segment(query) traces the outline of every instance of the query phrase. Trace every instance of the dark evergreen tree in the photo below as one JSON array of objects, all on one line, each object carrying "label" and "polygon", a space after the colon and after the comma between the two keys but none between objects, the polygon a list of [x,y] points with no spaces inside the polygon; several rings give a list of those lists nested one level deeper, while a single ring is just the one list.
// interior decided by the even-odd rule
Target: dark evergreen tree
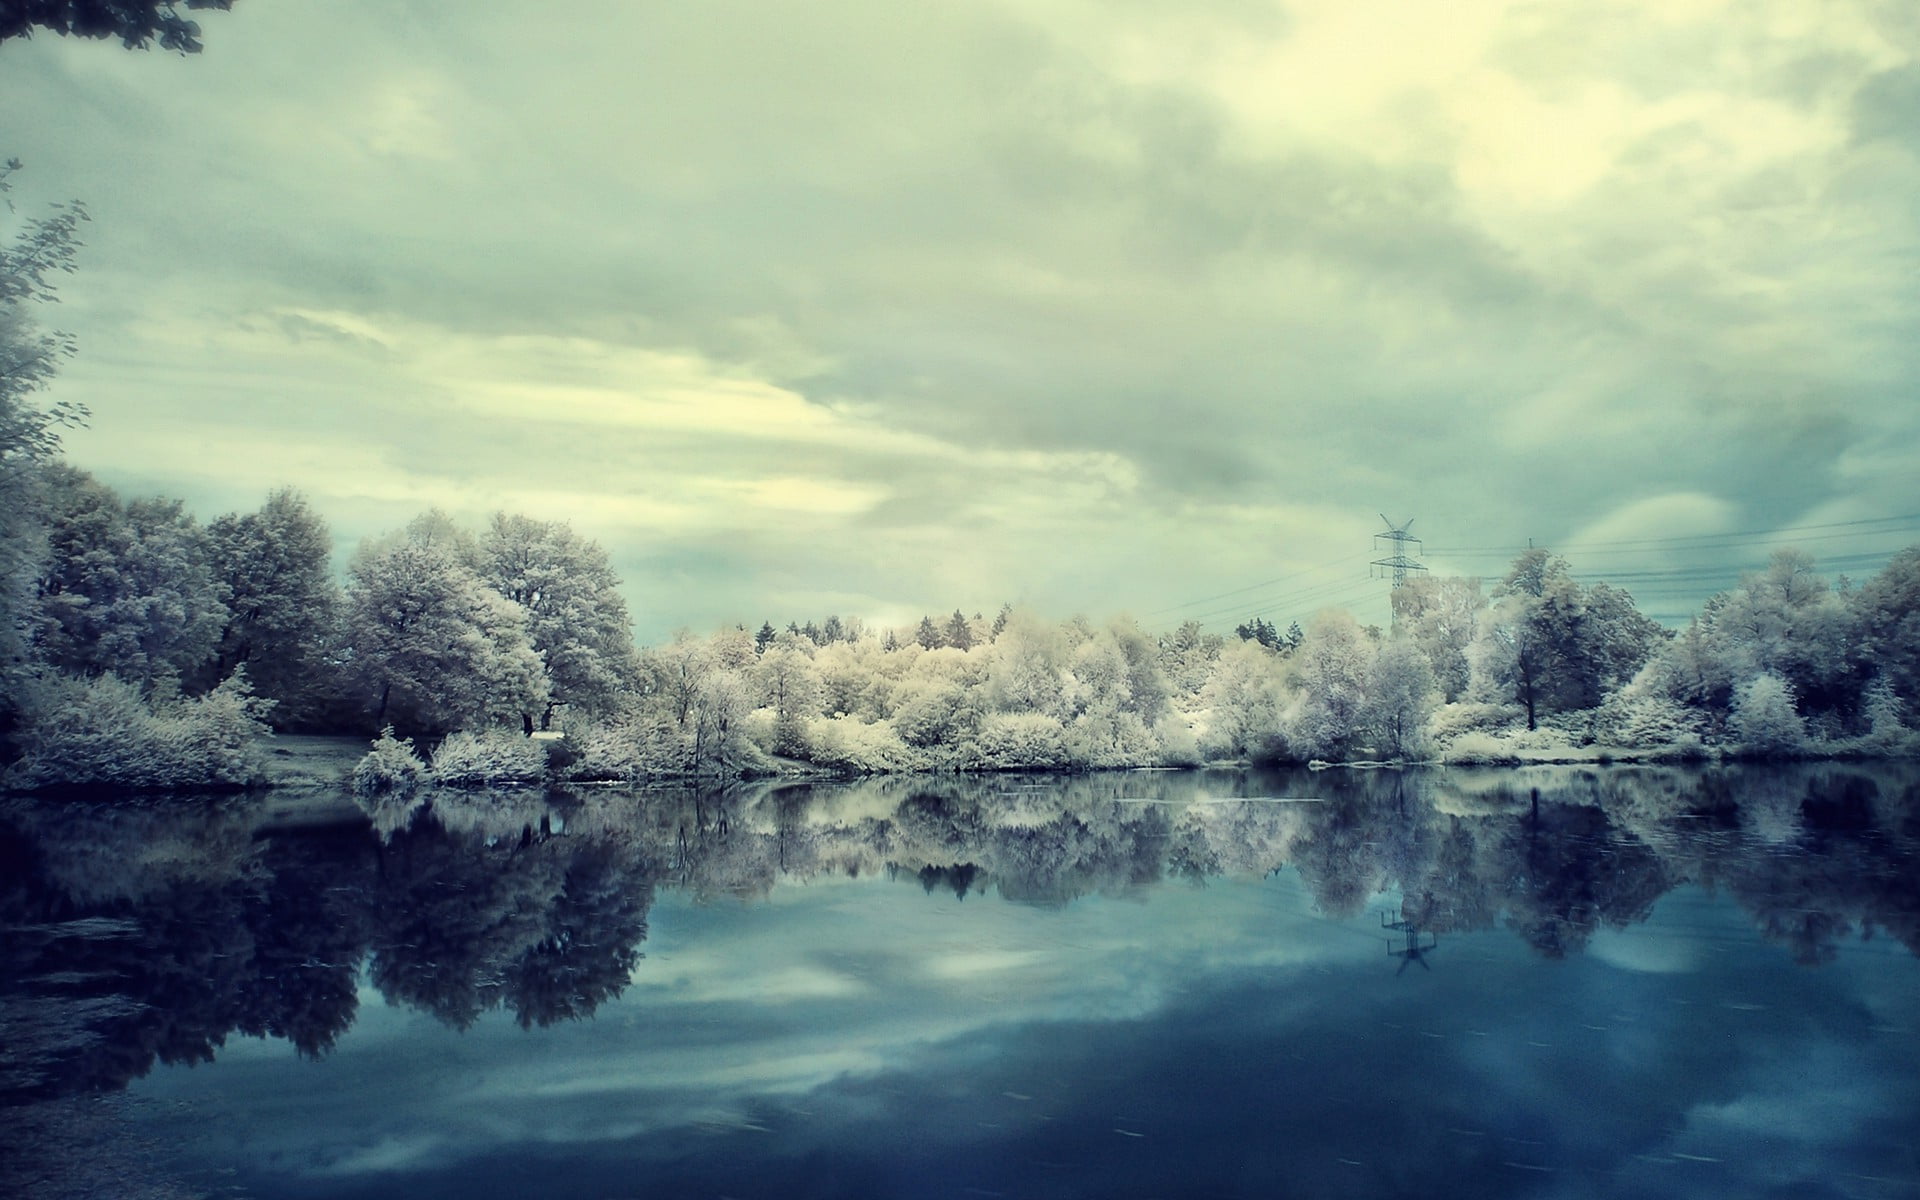
[{"label": "dark evergreen tree", "polygon": [[[1254,641],[1270,649],[1281,649],[1285,645],[1275,627],[1263,618],[1257,617],[1236,627],[1235,632],[1241,639]],[[1298,631],[1297,623],[1293,628],[1294,633]]]},{"label": "dark evergreen tree", "polygon": [[997,640],[1006,627],[1013,610],[1011,603],[1003,603],[991,627],[991,637]]}]

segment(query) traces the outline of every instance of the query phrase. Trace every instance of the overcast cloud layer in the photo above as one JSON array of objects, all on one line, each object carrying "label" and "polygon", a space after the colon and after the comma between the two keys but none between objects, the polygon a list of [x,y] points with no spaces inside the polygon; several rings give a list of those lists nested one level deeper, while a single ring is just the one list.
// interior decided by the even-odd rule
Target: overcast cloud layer
[{"label": "overcast cloud layer", "polygon": [[1920,7],[1892,0],[1611,3],[943,3],[455,5],[247,1],[202,18],[206,53],[190,59],[46,37],[0,44],[0,155],[21,157],[20,210],[74,195],[93,210],[84,260],[55,316],[83,340],[59,393],[94,410],[69,454],[121,488],[183,495],[204,518],[292,483],[330,520],[343,549],[434,504],[475,522],[497,507],[566,519],[611,549],[646,641],[677,627],[852,613],[887,621],[1021,600],[1049,614],[1133,612],[1155,627],[1264,613],[1284,623],[1330,601],[1382,620],[1385,586],[1365,578],[1378,513],[1415,521],[1437,568],[1489,574],[1531,536],[1592,574],[1623,573],[1652,612],[1681,612],[1729,577],[1661,573],[1762,561],[1772,544],[1713,536],[1785,529],[1856,577],[1920,533],[1920,337]]}]

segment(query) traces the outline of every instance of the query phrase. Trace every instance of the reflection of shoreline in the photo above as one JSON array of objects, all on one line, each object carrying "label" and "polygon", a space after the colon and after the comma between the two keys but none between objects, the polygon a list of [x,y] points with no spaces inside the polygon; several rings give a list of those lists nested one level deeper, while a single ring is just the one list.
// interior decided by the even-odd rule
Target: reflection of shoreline
[{"label": "reflection of shoreline", "polygon": [[1070,776],[885,776],[852,783],[765,781],[727,789],[439,794],[428,816],[382,842],[363,823],[298,825],[281,809],[229,800],[126,807],[14,802],[0,809],[0,855],[15,867],[3,906],[8,1044],[34,1072],[5,1086],[11,1099],[122,1085],[159,1062],[211,1060],[230,1032],[272,1036],[321,1056],[354,1020],[361,985],[458,1028],[501,1008],[528,1026],[584,1018],[631,983],[657,889],[677,889],[698,900],[767,898],[777,886],[828,877],[866,878],[1056,909],[1091,895],[1142,897],[1158,886],[1295,871],[1325,918],[1344,921],[1397,894],[1400,919],[1438,935],[1506,928],[1548,959],[1581,954],[1596,931],[1634,926],[1673,888],[1692,883],[1731,894],[1763,935],[1806,963],[1828,961],[1842,940],[1879,931],[1920,952],[1920,772],[1806,764],[1784,768],[1546,768],[1372,772],[1119,772]]},{"label": "reflection of shoreline", "polygon": [[[960,775],[968,778],[1046,780],[1108,774],[1192,776],[1228,772],[1290,772],[1306,769],[1340,772],[1362,770],[1422,773],[1437,770],[1530,770],[1542,768],[1594,769],[1655,767],[1688,770],[1735,769],[1748,761],[1689,743],[1632,748],[1600,745],[1542,748],[1517,745],[1503,748],[1500,755],[1484,761],[1357,761],[1262,765],[1240,760],[1210,762],[1196,767],[1155,766],[1104,770],[1068,767],[1011,772],[930,770],[881,772],[865,776],[796,764],[779,774],[737,781],[735,787],[772,788],[802,785],[856,784],[875,779],[937,780]],[[346,783],[353,767],[367,751],[365,738],[344,736],[278,735],[261,743],[266,767],[264,782],[251,790],[230,794],[239,802],[256,804],[273,816],[270,825],[285,829],[356,820]],[[712,780],[689,774],[644,780],[570,780],[553,785],[553,790],[574,796],[605,792],[620,794],[714,786]],[[1875,755],[1852,745],[1845,753],[1815,754],[1769,765],[1780,767],[1901,767],[1914,760],[1898,754]],[[91,788],[64,793],[87,803],[114,797],[112,789]],[[174,795],[156,791],[142,801],[166,804]],[[538,785],[521,791],[542,792]],[[467,789],[447,788],[454,795]]]}]

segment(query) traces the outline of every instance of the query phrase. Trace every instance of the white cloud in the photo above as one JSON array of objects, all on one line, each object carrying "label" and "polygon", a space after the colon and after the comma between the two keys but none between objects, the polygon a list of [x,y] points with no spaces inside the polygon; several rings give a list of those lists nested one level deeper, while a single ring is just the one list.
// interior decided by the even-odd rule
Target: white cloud
[{"label": "white cloud", "polygon": [[1719,497],[1696,492],[1683,492],[1648,497],[1625,504],[1574,533],[1567,541],[1573,546],[1722,534],[1738,531],[1735,506]]}]

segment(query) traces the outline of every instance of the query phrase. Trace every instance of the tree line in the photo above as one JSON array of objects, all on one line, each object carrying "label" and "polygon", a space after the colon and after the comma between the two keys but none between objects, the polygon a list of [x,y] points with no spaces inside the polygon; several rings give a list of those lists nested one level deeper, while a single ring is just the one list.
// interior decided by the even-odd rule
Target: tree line
[{"label": "tree line", "polygon": [[525,736],[562,729],[569,741],[558,768],[571,779],[623,779],[763,773],[805,765],[843,773],[1192,765],[1217,758],[1280,762],[1488,757],[1591,743],[1674,754],[1911,751],[1919,659],[1920,547],[1903,552],[1865,584],[1828,584],[1807,555],[1790,549],[1712,600],[1677,634],[1644,617],[1623,590],[1576,581],[1567,561],[1542,549],[1524,553],[1500,581],[1423,577],[1395,590],[1391,632],[1331,610],[1283,636],[1254,621],[1229,640],[1190,622],[1156,637],[1130,619],[1052,621],[1007,605],[996,615],[875,629],[856,617],[731,627],[640,649],[605,549],[560,522],[501,512],[475,531],[434,510],[357,548],[336,576],[328,527],[296,491],[274,491],[257,510],[198,523],[177,499],[125,499],[83,472],[52,458],[10,475],[30,537],[13,541],[7,736],[16,786],[98,783],[155,787],[249,782],[247,757],[262,728],[371,735],[384,728],[402,774],[452,784],[540,781],[551,757]]}]

